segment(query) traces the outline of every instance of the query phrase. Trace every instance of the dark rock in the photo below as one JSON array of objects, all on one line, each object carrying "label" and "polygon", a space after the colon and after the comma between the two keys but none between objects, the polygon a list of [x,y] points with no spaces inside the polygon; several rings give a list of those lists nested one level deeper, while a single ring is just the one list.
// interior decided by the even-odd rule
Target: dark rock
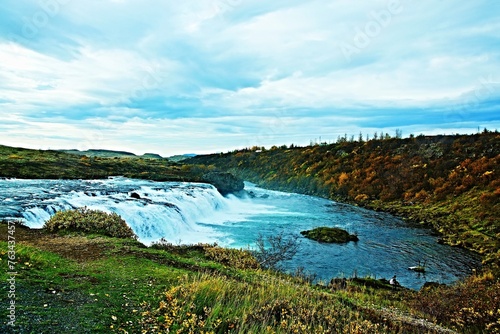
[{"label": "dark rock", "polygon": [[134,198],[135,199],[141,199],[141,197],[138,193],[134,192],[133,191],[130,195],[130,197]]},{"label": "dark rock", "polygon": [[232,193],[236,193],[244,189],[244,182],[240,179],[233,175],[229,173],[223,172],[211,172],[206,174],[202,176],[202,181],[212,184],[222,195],[226,195]]}]

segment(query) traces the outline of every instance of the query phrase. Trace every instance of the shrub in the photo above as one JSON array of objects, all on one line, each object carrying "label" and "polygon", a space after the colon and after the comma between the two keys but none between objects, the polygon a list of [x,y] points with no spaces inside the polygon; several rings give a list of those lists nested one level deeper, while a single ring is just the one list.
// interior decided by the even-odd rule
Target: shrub
[{"label": "shrub", "polygon": [[216,246],[208,245],[204,247],[205,255],[209,259],[220,263],[224,265],[241,269],[256,269],[260,268],[259,262],[255,258],[250,251],[246,250],[232,249],[228,249]]},{"label": "shrub", "polygon": [[415,300],[411,301],[413,308],[422,312],[428,317],[438,322],[451,327],[462,333],[500,333],[500,282],[496,281],[493,274],[489,271],[481,275],[474,275],[452,286],[421,291]]},{"label": "shrub", "polygon": [[281,232],[274,236],[272,235],[265,238],[260,233],[256,241],[256,249],[253,253],[253,255],[257,260],[260,266],[265,269],[270,269],[279,270],[283,261],[291,260],[295,255],[299,249],[300,243],[297,236],[287,236],[282,232]]},{"label": "shrub", "polygon": [[358,202],[363,202],[368,200],[369,198],[369,196],[368,195],[363,193],[364,194],[360,194],[355,197],[355,201]]},{"label": "shrub", "polygon": [[137,238],[133,231],[119,215],[115,213],[109,214],[101,211],[89,209],[86,207],[65,211],[59,211],[45,223],[44,228],[51,232],[54,232],[62,230],[101,234],[113,237],[122,238]]},{"label": "shrub", "polygon": [[241,269],[259,269],[260,267],[259,263],[257,260],[249,250],[231,249],[219,247],[216,243],[212,244],[205,244],[201,243],[194,245],[174,245],[166,240],[165,238],[161,238],[161,239],[152,243],[151,248],[163,250],[176,254],[186,254],[193,251],[202,253],[207,259],[217,262],[226,266]]}]

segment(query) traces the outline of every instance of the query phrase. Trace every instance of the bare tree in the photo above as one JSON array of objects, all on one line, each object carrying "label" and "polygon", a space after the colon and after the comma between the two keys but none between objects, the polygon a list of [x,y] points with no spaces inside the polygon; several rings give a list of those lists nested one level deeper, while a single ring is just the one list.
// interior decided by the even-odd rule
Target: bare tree
[{"label": "bare tree", "polygon": [[262,268],[278,270],[280,269],[280,262],[292,259],[297,252],[300,245],[298,238],[298,236],[286,235],[282,231],[278,234],[265,237],[260,233],[255,243],[257,248],[254,253],[254,255],[259,262]]}]

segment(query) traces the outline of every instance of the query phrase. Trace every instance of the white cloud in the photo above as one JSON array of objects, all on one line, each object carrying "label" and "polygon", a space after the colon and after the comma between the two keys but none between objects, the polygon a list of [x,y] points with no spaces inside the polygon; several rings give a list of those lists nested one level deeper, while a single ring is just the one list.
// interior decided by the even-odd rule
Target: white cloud
[{"label": "white cloud", "polygon": [[[500,124],[497,111],[500,52],[495,46],[500,42],[499,24],[495,14],[500,8],[500,3],[483,0],[472,3],[457,3],[451,0],[433,1],[380,0],[354,4],[348,0],[316,1],[287,0],[265,1],[217,0],[162,2],[132,0],[86,1],[65,1],[51,13],[38,4],[21,0],[10,5],[0,18],[0,45],[0,117],[4,122],[1,140],[5,143],[58,146],[91,145],[142,151],[167,150],[205,151],[245,145],[254,139],[266,144],[277,144],[298,140],[305,144],[316,134],[334,134],[393,127],[433,130],[440,121],[445,122],[442,129],[470,128],[473,122],[495,128]],[[35,15],[44,12],[49,19],[28,36],[23,34]],[[465,106],[475,112],[455,112],[457,117],[435,116]],[[354,53],[346,55],[341,45],[351,45],[356,48]]]}]

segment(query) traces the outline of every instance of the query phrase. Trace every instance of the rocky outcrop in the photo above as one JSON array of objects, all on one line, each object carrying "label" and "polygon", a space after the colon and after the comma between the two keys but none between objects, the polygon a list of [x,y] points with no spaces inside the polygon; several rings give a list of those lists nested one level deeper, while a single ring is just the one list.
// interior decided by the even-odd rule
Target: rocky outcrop
[{"label": "rocky outcrop", "polygon": [[141,199],[141,197],[138,193],[134,192],[133,191],[130,195],[131,198],[137,199]]},{"label": "rocky outcrop", "polygon": [[206,174],[202,176],[202,181],[209,183],[216,187],[217,190],[223,195],[225,195],[238,192],[244,189],[244,181],[231,174],[226,172],[211,172]]}]

